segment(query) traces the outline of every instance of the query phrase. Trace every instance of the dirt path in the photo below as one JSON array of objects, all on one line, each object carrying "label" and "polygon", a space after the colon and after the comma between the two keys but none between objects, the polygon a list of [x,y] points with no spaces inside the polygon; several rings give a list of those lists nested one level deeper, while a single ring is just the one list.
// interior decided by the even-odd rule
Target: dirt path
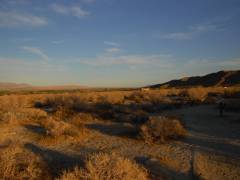
[{"label": "dirt path", "polygon": [[189,133],[186,139],[179,142],[178,143],[190,148],[192,152],[191,166],[192,170],[192,178],[203,179],[217,179],[215,180],[224,179],[232,179],[236,180],[240,178],[240,120],[240,112],[225,112],[223,117],[219,117],[218,111],[214,105],[202,105],[198,106],[184,108],[176,111],[168,112],[174,114],[181,116]]},{"label": "dirt path", "polygon": [[218,111],[215,106],[211,105],[203,105],[201,106],[190,107],[179,110],[175,112],[181,115],[184,121],[189,132],[189,136],[187,138],[184,142],[188,143],[196,148],[200,148],[204,150],[214,151],[225,154],[240,158],[240,112],[225,112],[223,117],[219,117]]}]

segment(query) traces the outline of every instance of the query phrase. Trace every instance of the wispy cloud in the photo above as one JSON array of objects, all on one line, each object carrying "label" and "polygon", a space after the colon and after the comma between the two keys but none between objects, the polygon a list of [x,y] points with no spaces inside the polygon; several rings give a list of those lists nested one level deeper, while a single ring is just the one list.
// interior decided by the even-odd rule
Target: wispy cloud
[{"label": "wispy cloud", "polygon": [[21,46],[22,49],[26,51],[39,56],[44,60],[49,60],[48,54],[47,56],[41,49],[40,49],[36,47],[23,46],[22,48]]},{"label": "wispy cloud", "polygon": [[108,53],[117,53],[121,51],[121,49],[119,48],[113,47],[115,48],[109,48],[105,49],[105,52]]},{"label": "wispy cloud", "polygon": [[108,41],[104,41],[105,46],[106,45],[118,47],[120,46],[120,44],[115,42]]},{"label": "wispy cloud", "polygon": [[25,14],[14,12],[0,12],[0,27],[5,27],[20,26],[24,26],[28,25],[29,26],[35,26],[35,27],[39,26],[43,26],[47,24],[48,23],[46,19],[46,18],[41,17],[29,14]]},{"label": "wispy cloud", "polygon": [[54,12],[61,14],[68,15],[70,15],[80,18],[90,15],[91,14],[87,11],[82,9],[81,6],[77,5],[68,6],[60,4],[52,4],[51,7],[52,8]]},{"label": "wispy cloud", "polygon": [[165,68],[170,67],[173,65],[172,64],[169,60],[171,59],[171,55],[157,54],[159,55],[130,55],[132,54],[126,55],[114,55],[102,54],[104,55],[100,55],[95,58],[89,59],[81,59],[80,62],[81,63],[93,66],[101,66],[120,65],[126,65],[130,68],[134,66],[135,68],[138,66],[147,66],[152,65],[157,66],[160,68]]},{"label": "wispy cloud", "polygon": [[212,31],[214,31],[218,29],[216,25],[209,23],[205,23],[207,24],[201,24],[189,27],[188,30],[189,31],[181,32],[176,32],[166,33],[162,33],[159,35],[157,36],[160,37],[161,39],[165,39],[180,40],[188,40],[193,38],[201,34],[206,33]]}]

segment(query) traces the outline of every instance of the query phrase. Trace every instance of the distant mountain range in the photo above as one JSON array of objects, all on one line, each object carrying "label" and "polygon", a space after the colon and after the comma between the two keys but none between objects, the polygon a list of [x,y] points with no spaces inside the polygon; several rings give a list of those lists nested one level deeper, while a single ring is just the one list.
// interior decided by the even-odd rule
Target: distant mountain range
[{"label": "distant mountain range", "polygon": [[[147,87],[152,88],[169,88],[174,87],[178,88],[189,87],[204,86],[202,87],[223,86],[240,86],[240,70],[235,70],[237,71],[221,71],[214,73],[208,74],[203,76],[199,76],[185,77],[181,79],[176,80],[172,80],[161,84],[157,84],[149,86]],[[69,90],[80,89],[89,88],[85,86],[76,85],[72,85],[52,86],[34,86],[27,84],[21,84],[4,82],[0,83],[0,90],[53,90]]]},{"label": "distant mountain range", "polygon": [[178,88],[183,87],[192,87],[201,86],[205,87],[216,86],[235,86],[240,85],[240,70],[235,70],[237,71],[221,71],[214,73],[209,74],[202,76],[197,76],[187,77],[180,79],[176,80],[172,80],[161,84],[152,85],[148,87],[152,88],[165,88],[174,87]]},{"label": "distant mountain range", "polygon": [[7,83],[9,82],[0,82],[0,90],[68,90],[79,89],[86,88],[86,87],[78,85],[70,85],[54,86],[34,86],[27,84]]},{"label": "distant mountain range", "polygon": [[12,83],[4,82],[0,82],[0,90],[10,90],[19,89],[23,89],[32,88],[32,86],[27,84],[22,84]]}]

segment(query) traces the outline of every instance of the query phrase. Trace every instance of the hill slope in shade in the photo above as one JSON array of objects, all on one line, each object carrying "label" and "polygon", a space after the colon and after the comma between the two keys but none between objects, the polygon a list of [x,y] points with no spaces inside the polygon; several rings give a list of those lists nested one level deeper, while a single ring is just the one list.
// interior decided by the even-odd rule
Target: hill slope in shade
[{"label": "hill slope in shade", "polygon": [[177,80],[172,80],[165,83],[153,85],[148,87],[154,88],[169,87],[185,87],[202,86],[206,87],[215,86],[231,86],[240,85],[240,70],[236,70],[238,71],[221,71],[214,73],[208,74],[204,76],[199,76],[187,77]]}]

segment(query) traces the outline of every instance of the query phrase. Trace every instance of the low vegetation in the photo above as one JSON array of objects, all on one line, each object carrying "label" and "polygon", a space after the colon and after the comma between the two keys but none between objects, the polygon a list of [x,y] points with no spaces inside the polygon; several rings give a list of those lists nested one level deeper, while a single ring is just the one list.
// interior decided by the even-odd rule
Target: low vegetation
[{"label": "low vegetation", "polygon": [[[226,110],[237,112],[239,109],[239,95],[240,89],[236,88],[193,88],[189,89],[164,89],[144,91],[136,90],[129,91],[67,92],[60,94],[13,94],[0,96],[0,179],[74,179],[148,179],[152,176],[152,172],[146,170],[139,164],[145,164],[137,161],[132,160],[143,154],[138,153],[144,151],[144,155],[148,158],[152,156],[158,157],[158,149],[154,149],[155,146],[163,148],[168,145],[170,140],[176,140],[186,137],[188,133],[181,118],[172,117],[166,116],[165,112],[169,112],[177,110],[181,110],[181,108],[206,104],[216,104],[219,97],[225,97],[227,105]],[[32,144],[31,148],[26,148],[25,144]],[[135,151],[131,149],[136,146]]]},{"label": "low vegetation", "polygon": [[0,177],[4,179],[32,179],[30,180],[37,179],[51,179],[51,173],[49,169],[48,164],[39,156],[28,150],[23,147],[23,145],[13,145],[3,150],[5,151],[1,152],[0,159]]},{"label": "low vegetation", "polygon": [[162,116],[151,116],[148,121],[140,127],[140,134],[143,139],[148,142],[165,142],[168,140],[172,139],[176,139],[184,137],[187,135],[187,132],[180,121],[181,120],[179,120],[175,118],[170,118]]},{"label": "low vegetation", "polygon": [[78,168],[80,167],[75,167],[75,169],[71,171],[65,171],[61,177],[60,176],[60,180],[79,179],[86,179],[93,180],[91,179],[102,180],[124,180],[122,179],[131,180],[137,179],[140,180],[145,180],[149,179],[149,175],[145,169],[134,162],[128,159],[122,157],[114,153],[109,154],[103,153],[99,153],[101,154],[95,154],[90,157],[87,161],[86,163],[86,167],[84,169]]}]

